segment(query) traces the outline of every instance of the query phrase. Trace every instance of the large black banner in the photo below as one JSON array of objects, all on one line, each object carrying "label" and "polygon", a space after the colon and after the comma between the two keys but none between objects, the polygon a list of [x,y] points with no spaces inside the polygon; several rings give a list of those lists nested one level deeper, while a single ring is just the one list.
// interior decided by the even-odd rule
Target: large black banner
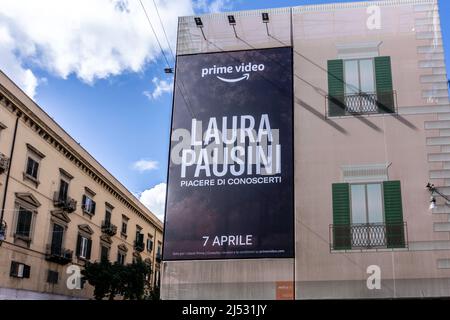
[{"label": "large black banner", "polygon": [[235,258],[276,258],[293,257],[294,252],[293,191],[293,127],[292,48],[277,48],[178,56],[175,85],[165,222],[163,254],[163,260],[183,260]]}]

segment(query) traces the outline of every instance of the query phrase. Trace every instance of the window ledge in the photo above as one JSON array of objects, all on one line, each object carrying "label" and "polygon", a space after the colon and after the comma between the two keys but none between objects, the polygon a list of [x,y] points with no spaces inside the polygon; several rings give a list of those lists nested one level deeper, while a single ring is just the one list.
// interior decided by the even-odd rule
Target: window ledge
[{"label": "window ledge", "polygon": [[14,239],[18,239],[26,242],[31,242],[31,237],[18,234],[14,234]]},{"label": "window ledge", "polygon": [[23,173],[23,180],[27,180],[33,183],[36,187],[37,188],[39,186],[40,182],[39,180],[28,174],[24,172]]},{"label": "window ledge", "polygon": [[96,214],[94,213],[92,213],[83,209],[82,211],[84,215],[90,216],[88,217],[91,218]]},{"label": "window ledge", "polygon": [[339,116],[332,116],[326,115],[326,120],[343,119],[355,118],[374,117],[394,116],[398,116],[398,112],[394,112],[396,113],[358,113],[345,115]]},{"label": "window ledge", "polygon": [[127,238],[127,234],[121,232],[121,237],[125,239]]},{"label": "window ledge", "polygon": [[375,248],[373,249],[359,249],[339,250],[335,250],[333,248],[330,252],[333,254],[344,253],[365,253],[384,252],[404,252],[409,251],[409,248]]}]

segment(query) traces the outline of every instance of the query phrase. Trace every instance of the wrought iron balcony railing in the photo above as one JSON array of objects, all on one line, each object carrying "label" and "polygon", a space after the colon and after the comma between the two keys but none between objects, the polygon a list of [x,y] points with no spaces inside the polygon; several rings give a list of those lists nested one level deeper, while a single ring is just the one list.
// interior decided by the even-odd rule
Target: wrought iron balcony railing
[{"label": "wrought iron balcony railing", "polygon": [[397,105],[396,90],[391,92],[382,93],[364,92],[347,94],[340,96],[327,96],[327,114],[329,114],[330,103],[331,104],[337,105],[344,111],[342,115],[360,115],[369,114],[390,113],[394,113],[397,108],[396,103]]},{"label": "wrought iron balcony railing", "polygon": [[60,247],[62,246],[47,245],[46,255],[46,259],[47,261],[51,261],[59,264],[64,265],[69,263],[72,262],[73,252],[74,251],[70,250]]},{"label": "wrought iron balcony railing", "polygon": [[101,229],[103,233],[108,234],[106,235],[112,236],[116,235],[117,231],[117,226],[116,226],[110,222],[105,220],[103,221],[102,222]]},{"label": "wrought iron balcony railing", "polygon": [[144,242],[134,241],[134,249],[139,252],[145,251],[144,250],[145,246]]},{"label": "wrought iron balcony railing", "polygon": [[359,224],[341,225],[330,225],[330,250],[336,250],[370,249],[395,248],[407,248],[408,244],[407,235],[407,225],[405,221],[401,223],[390,224],[380,223]]},{"label": "wrought iron balcony railing", "polygon": [[66,197],[65,199],[61,197],[60,196],[59,192],[55,192],[54,194],[53,203],[54,201],[54,206],[62,209],[70,213],[74,212],[76,210],[77,202],[76,200],[69,197]]},{"label": "wrought iron balcony railing", "polygon": [[8,170],[10,161],[9,160],[4,154],[0,153],[0,174]]}]

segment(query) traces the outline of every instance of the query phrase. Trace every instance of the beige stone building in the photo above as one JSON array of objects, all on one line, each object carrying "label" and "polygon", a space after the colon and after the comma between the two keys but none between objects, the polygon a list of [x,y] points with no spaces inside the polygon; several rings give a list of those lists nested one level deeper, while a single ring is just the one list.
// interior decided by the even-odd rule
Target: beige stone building
[{"label": "beige stone building", "polygon": [[88,284],[77,281],[77,267],[82,268],[86,262],[107,259],[113,262],[128,263],[139,257],[151,265],[153,272],[148,281],[149,286],[159,285],[159,267],[162,249],[162,223],[98,162],[72,138],[31,99],[22,92],[13,82],[0,71],[0,205],[2,209],[2,229],[0,235],[0,299],[48,299],[93,298],[93,288]]},{"label": "beige stone building", "polygon": [[[197,26],[193,16],[179,18],[177,55],[288,46],[293,46],[294,56],[295,221],[295,259],[264,259],[193,261],[163,261],[162,297],[168,299],[192,298],[197,299],[227,299],[231,298],[260,299],[291,298],[302,299],[351,298],[441,297],[450,295],[450,206],[444,198],[435,194],[436,206],[430,210],[430,193],[425,186],[431,181],[444,196],[450,196],[450,109],[438,4],[437,0],[388,0],[364,2],[344,3],[201,15],[202,27]],[[368,278],[374,274],[382,280],[380,288],[368,286]],[[235,25],[229,25],[228,15],[234,15]],[[269,20],[264,24],[261,13],[268,13]],[[387,109],[380,109],[380,101]]]}]

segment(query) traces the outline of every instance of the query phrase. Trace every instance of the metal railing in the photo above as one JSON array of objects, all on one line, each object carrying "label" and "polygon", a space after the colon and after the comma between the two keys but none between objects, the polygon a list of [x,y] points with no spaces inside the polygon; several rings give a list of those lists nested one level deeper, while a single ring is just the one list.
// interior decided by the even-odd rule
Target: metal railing
[{"label": "metal railing", "polygon": [[110,236],[114,236],[117,232],[117,226],[113,224],[109,221],[103,220],[102,223],[101,228],[102,232]]},{"label": "metal railing", "polygon": [[408,244],[407,235],[407,222],[395,224],[376,223],[362,224],[338,225],[330,225],[329,235],[330,239],[330,250],[341,250],[364,249],[397,248],[407,248]]},{"label": "metal railing", "polygon": [[68,212],[69,213],[76,211],[77,201],[69,197],[64,198],[60,197],[60,193],[58,191],[54,193],[53,202],[54,202],[54,206],[62,209]]},{"label": "metal railing", "polygon": [[73,254],[73,250],[66,249],[60,246],[52,245],[47,245],[46,252],[46,260],[58,263],[59,264],[66,264],[72,261]]},{"label": "metal railing", "polygon": [[139,252],[145,251],[144,250],[145,246],[144,242],[139,242],[135,240],[134,243],[134,249]]},{"label": "metal railing", "polygon": [[[337,96],[326,96],[326,113],[328,117],[329,115],[330,104],[339,105],[340,108],[344,109],[344,115],[359,115],[372,114],[395,113],[397,110],[397,94],[395,90],[394,91],[385,93],[363,92],[348,94],[336,97]],[[393,105],[389,108],[383,105],[383,101],[388,102]]]},{"label": "metal railing", "polygon": [[346,113],[378,113],[377,98],[377,93],[357,93],[355,94],[349,94],[344,97],[344,101],[346,108]]}]

